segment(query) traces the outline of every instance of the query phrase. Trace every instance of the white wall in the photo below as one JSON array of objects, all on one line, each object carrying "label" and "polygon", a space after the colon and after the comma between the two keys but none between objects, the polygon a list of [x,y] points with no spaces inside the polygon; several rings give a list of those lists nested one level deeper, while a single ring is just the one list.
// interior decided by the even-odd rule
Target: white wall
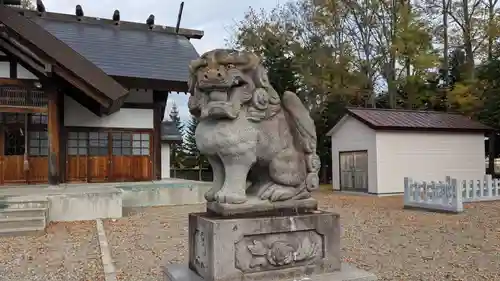
[{"label": "white wall", "polygon": [[87,109],[71,98],[66,95],[64,105],[64,126],[96,127],[115,128],[122,128],[153,129],[153,109],[141,109],[123,108],[116,112],[108,116],[98,117]]},{"label": "white wall", "polygon": [[371,129],[362,123],[350,116],[346,116],[339,124],[338,130],[334,132],[331,139],[332,143],[332,184],[334,189],[337,190],[340,188],[339,157],[339,152],[346,151],[352,151],[367,150],[368,154],[368,191],[371,193],[376,191],[377,177],[377,163],[375,131]]},{"label": "white wall", "polygon": [[410,177],[420,181],[444,181],[446,176],[455,177],[459,179],[483,179],[485,172],[485,147],[483,134],[471,134],[436,132],[389,132],[377,131],[376,136],[378,179],[377,183],[378,193],[404,193],[403,177]]},{"label": "white wall", "polygon": [[20,79],[33,79],[38,80],[38,77],[37,77],[32,73],[25,68],[19,64],[17,64],[17,78]]},{"label": "white wall", "polygon": [[161,147],[161,178],[163,179],[170,178],[170,144],[168,143],[162,142]]},{"label": "white wall", "polygon": [[[10,62],[0,61],[0,78],[10,78]],[[0,54],[1,56],[1,52]]]}]

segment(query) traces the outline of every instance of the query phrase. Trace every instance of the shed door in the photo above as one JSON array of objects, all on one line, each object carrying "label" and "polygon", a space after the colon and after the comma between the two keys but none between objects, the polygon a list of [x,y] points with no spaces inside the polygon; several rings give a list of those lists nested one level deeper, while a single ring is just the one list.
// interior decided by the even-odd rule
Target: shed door
[{"label": "shed door", "polygon": [[351,152],[339,152],[340,166],[340,189],[348,191],[359,191],[368,192],[368,156],[367,151],[353,151]]}]

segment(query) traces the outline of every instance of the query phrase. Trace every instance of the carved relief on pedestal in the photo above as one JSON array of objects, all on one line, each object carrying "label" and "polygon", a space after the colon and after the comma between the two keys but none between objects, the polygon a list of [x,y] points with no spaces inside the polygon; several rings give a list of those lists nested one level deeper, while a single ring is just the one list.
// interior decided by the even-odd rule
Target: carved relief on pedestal
[{"label": "carved relief on pedestal", "polygon": [[265,234],[246,236],[236,244],[236,267],[244,272],[256,272],[264,270],[269,270],[288,267],[301,266],[313,263],[320,259],[324,256],[323,250],[324,248],[322,236],[314,231],[301,231],[297,232],[272,234]]},{"label": "carved relief on pedestal", "polygon": [[201,270],[206,270],[208,263],[207,251],[206,242],[206,237],[204,231],[201,229],[196,229],[194,233],[194,254],[195,254],[193,262],[196,267]]}]

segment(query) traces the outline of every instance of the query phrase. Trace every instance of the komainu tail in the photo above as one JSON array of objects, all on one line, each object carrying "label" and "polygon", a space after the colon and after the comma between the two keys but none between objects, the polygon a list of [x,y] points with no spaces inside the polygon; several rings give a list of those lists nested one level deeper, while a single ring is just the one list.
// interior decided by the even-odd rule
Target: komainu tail
[{"label": "komainu tail", "polygon": [[320,157],[316,154],[317,142],[317,137],[314,122],[309,113],[309,112],[295,93],[286,90],[282,99],[282,104],[289,117],[288,121],[294,134],[297,139],[297,144],[299,144],[305,155],[308,175],[305,184],[305,188],[310,191],[319,187],[319,179],[318,174],[320,167]]},{"label": "komainu tail", "polygon": [[310,116],[309,112],[295,93],[289,91],[285,91],[282,99],[282,103],[283,107],[291,118],[291,120],[288,120],[290,124],[296,131],[296,135],[299,139],[298,140],[306,153],[315,153],[316,151],[317,142],[315,126],[314,122]]}]

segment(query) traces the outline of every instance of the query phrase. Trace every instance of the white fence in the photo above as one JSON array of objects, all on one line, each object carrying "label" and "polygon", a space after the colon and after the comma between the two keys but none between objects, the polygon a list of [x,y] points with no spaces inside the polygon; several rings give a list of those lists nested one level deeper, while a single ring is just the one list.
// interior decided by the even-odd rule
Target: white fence
[{"label": "white fence", "polygon": [[447,177],[445,181],[435,182],[434,181],[428,182],[423,181],[417,182],[410,178],[405,178],[404,182],[405,186],[404,201],[405,206],[453,212],[463,212],[463,203],[472,202],[500,200],[500,179],[492,179],[490,175],[486,175],[483,180],[459,180]]}]

